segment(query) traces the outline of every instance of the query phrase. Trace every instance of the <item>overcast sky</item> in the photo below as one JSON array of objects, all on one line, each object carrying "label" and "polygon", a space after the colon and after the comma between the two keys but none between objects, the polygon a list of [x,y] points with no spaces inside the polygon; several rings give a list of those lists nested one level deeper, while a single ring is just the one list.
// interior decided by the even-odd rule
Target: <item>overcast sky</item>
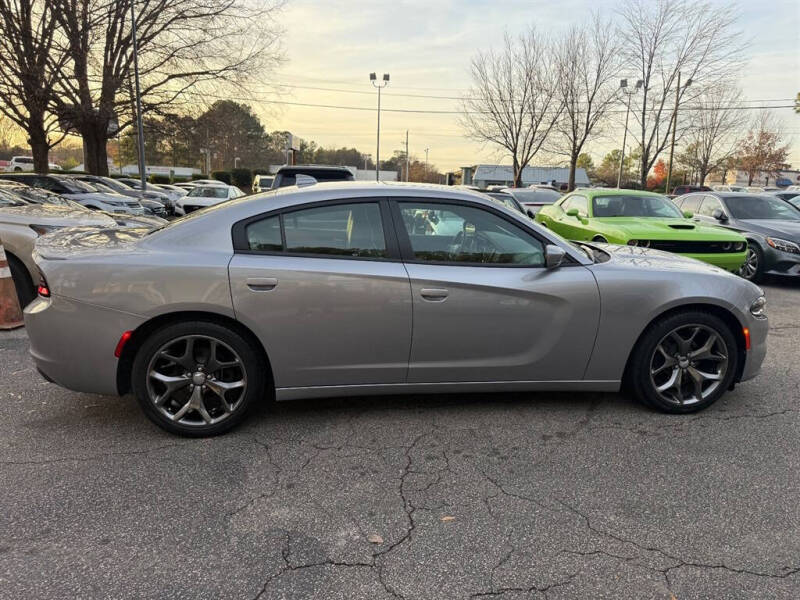
[{"label": "overcast sky", "polygon": [[[459,103],[455,98],[469,87],[468,63],[475,52],[498,44],[505,30],[515,33],[532,24],[557,34],[585,17],[592,8],[610,17],[618,3],[611,0],[424,0],[359,1],[343,0],[290,0],[279,18],[286,32],[284,44],[288,61],[274,77],[282,92],[281,101],[375,109],[376,97],[367,75],[372,71],[391,74],[391,82],[383,95],[383,109],[443,111],[442,115],[382,111],[381,156],[384,160],[400,147],[408,128],[411,154],[423,159],[427,146],[431,164],[447,170],[481,162],[509,162],[498,150],[466,140],[457,118]],[[739,77],[746,100],[781,100],[775,104],[789,104],[800,89],[800,6],[797,0],[741,1],[739,27],[752,41],[747,66]],[[268,130],[283,129],[326,146],[354,146],[364,152],[375,154],[376,115],[374,111],[308,107],[258,102],[255,107]],[[789,109],[778,110],[793,141],[791,161],[800,168],[800,118]],[[606,151],[621,144],[612,131],[607,138],[591,144],[588,149],[598,163]],[[258,98],[275,99],[266,89]]]}]

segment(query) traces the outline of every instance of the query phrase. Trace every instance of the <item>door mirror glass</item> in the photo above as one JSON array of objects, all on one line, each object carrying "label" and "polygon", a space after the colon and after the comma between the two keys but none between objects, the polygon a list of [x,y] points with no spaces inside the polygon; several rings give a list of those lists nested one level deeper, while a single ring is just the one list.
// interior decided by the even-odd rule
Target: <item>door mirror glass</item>
[{"label": "door mirror glass", "polygon": [[717,208],[715,208],[712,212],[712,217],[717,220],[721,222],[724,222],[728,220],[727,216],[721,209]]},{"label": "door mirror glass", "polygon": [[566,252],[560,247],[549,243],[545,248],[545,264],[548,269],[556,268],[560,266],[565,258]]},{"label": "door mirror glass", "polygon": [[576,217],[580,216],[579,215],[579,210],[576,208],[570,208],[566,213],[567,216]]},{"label": "door mirror glass", "polygon": [[684,217],[687,219],[691,219],[694,215],[693,211],[688,210],[684,210],[683,213]]}]

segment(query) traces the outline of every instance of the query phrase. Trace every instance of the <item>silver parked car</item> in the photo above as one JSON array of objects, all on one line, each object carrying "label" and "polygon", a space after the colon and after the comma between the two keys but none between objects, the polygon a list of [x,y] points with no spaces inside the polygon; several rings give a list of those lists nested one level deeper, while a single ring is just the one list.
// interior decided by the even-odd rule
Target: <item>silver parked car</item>
[{"label": "silver parked car", "polygon": [[136,229],[53,233],[38,240],[35,253],[43,278],[40,297],[24,310],[32,355],[44,377],[76,391],[109,394],[135,393],[147,416],[166,430],[185,435],[212,435],[236,425],[253,405],[271,394],[280,400],[326,396],[519,390],[618,391],[623,384],[639,399],[663,411],[686,413],[708,407],[734,384],[755,377],[765,356],[768,326],[763,294],[756,285],[702,262],[640,247],[587,244],[575,245],[478,193],[443,187],[368,183],[340,183],[293,187],[236,199],[198,211],[153,232]]},{"label": "silver parked car", "polygon": [[105,228],[116,226],[115,220],[97,211],[90,211],[78,205],[36,204],[11,193],[4,188],[0,188],[0,240],[4,246],[8,259],[19,302],[23,307],[35,298],[39,276],[32,255],[35,242],[39,236],[67,227],[87,227]]}]

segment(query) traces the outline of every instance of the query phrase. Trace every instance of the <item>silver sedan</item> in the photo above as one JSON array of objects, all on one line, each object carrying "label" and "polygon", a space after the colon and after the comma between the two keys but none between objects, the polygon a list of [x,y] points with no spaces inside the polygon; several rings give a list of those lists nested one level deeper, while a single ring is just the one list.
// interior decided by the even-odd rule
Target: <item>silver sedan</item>
[{"label": "silver sedan", "polygon": [[765,356],[768,325],[762,291],[753,284],[705,263],[649,249],[596,244],[574,245],[478,193],[444,187],[385,184],[336,183],[294,187],[234,200],[193,213],[157,230],[114,229],[54,233],[38,239],[34,256],[43,275],[39,298],[24,310],[33,358],[44,377],[75,391],[111,394],[134,392],[147,416],[164,429],[183,435],[213,435],[231,428],[268,395],[283,400],[327,396],[517,390],[629,391],[638,399],[664,412],[689,413],[709,406],[737,382],[755,377]]}]

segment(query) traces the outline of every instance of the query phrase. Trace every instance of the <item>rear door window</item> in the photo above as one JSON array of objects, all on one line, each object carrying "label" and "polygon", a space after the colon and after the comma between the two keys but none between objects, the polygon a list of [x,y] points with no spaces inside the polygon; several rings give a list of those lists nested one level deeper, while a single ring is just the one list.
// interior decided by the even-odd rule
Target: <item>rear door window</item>
[{"label": "rear door window", "polygon": [[387,258],[387,252],[380,207],[377,202],[362,202],[364,203],[342,204],[311,208],[283,213],[285,243],[287,252],[295,253],[367,258]]}]

